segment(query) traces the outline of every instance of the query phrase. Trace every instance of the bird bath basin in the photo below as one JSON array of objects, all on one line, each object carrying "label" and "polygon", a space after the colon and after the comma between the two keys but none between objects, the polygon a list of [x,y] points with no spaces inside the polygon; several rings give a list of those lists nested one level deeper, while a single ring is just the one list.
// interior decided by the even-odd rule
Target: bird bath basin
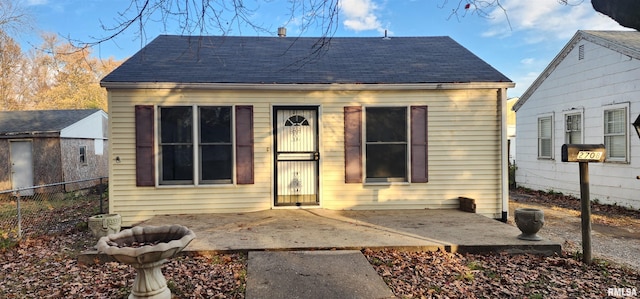
[{"label": "bird bath basin", "polygon": [[171,298],[171,293],[167,286],[166,281],[161,271],[161,267],[167,259],[173,257],[187,246],[195,237],[194,231],[180,225],[170,225],[166,226],[139,226],[100,238],[97,244],[98,251],[105,253],[120,262],[130,265],[135,268],[137,273],[129,299],[158,299]]}]

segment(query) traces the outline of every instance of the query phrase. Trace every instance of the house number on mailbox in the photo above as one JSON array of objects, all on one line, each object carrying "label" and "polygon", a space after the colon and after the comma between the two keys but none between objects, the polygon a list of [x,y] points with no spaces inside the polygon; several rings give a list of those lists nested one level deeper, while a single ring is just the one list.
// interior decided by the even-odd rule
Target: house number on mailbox
[{"label": "house number on mailbox", "polygon": [[580,160],[600,160],[602,157],[602,152],[586,151],[580,151],[579,153],[578,151],[577,159]]}]

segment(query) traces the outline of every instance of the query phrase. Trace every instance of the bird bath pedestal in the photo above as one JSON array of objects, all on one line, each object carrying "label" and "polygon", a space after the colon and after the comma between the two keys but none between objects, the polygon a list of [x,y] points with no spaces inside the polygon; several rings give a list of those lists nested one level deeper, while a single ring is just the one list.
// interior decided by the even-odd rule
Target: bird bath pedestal
[{"label": "bird bath pedestal", "polygon": [[168,226],[142,226],[129,229],[100,238],[97,244],[98,251],[105,253],[120,262],[130,265],[135,268],[137,273],[129,299],[171,299],[171,293],[167,286],[165,278],[161,271],[162,265],[170,258],[174,256],[188,245],[195,237],[194,232],[184,226],[176,225]]}]

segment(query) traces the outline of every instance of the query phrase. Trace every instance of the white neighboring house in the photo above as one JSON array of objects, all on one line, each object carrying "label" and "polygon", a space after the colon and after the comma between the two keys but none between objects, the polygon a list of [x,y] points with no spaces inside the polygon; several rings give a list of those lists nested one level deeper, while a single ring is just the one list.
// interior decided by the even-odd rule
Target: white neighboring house
[{"label": "white neighboring house", "polygon": [[640,182],[637,178],[640,174],[640,139],[632,125],[640,116],[640,31],[578,31],[561,51],[527,90],[513,108],[517,113],[517,161],[516,181],[519,186],[539,190],[554,191],[579,196],[579,163],[565,163],[561,161],[561,146],[568,143],[579,144],[604,144],[606,148],[606,163],[590,163],[589,167],[591,200],[640,209]]}]

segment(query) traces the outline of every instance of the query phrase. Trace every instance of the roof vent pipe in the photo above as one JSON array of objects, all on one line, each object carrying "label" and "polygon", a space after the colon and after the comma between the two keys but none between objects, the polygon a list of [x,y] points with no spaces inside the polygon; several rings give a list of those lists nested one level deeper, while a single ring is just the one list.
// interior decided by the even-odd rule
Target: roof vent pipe
[{"label": "roof vent pipe", "polygon": [[278,36],[281,37],[286,37],[286,28],[284,27],[279,27],[277,33],[278,31]]},{"label": "roof vent pipe", "polygon": [[383,39],[385,40],[389,40],[390,38],[387,33],[387,32],[386,28],[384,31],[384,35]]}]

